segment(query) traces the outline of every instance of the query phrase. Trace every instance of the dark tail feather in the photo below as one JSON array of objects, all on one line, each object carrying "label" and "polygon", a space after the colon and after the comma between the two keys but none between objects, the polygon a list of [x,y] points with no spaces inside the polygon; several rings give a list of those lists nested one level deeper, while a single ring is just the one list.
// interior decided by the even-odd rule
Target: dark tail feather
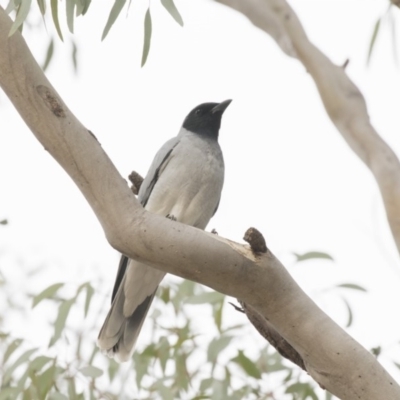
[{"label": "dark tail feather", "polygon": [[101,350],[109,356],[115,358],[119,362],[127,361],[131,358],[137,338],[140,332],[147,313],[155,295],[156,291],[151,295],[147,297],[135,310],[132,315],[126,317],[123,313],[123,308],[125,301],[124,290],[118,290],[106,319],[100,331],[98,339],[98,345]]}]

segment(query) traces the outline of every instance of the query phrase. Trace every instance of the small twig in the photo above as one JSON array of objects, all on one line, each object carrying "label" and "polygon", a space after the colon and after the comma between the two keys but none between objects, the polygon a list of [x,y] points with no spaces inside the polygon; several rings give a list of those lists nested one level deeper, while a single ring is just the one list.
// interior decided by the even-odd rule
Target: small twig
[{"label": "small twig", "polygon": [[341,67],[344,71],[348,65],[350,61],[349,59],[346,59],[342,66]]},{"label": "small twig", "polygon": [[142,183],[144,179],[142,176],[135,171],[132,171],[128,178],[132,184],[131,188],[132,192],[136,195],[138,194]]},{"label": "small twig", "polygon": [[228,302],[229,304],[233,306],[235,310],[241,312],[241,313],[245,313],[245,310],[244,312],[243,308],[240,307],[231,302]]}]

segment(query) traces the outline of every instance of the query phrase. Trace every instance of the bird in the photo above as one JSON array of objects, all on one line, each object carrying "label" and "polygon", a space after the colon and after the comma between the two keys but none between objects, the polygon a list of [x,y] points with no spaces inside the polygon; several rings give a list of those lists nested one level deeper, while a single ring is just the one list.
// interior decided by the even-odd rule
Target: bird
[{"label": "bird", "polygon": [[[204,230],[218,208],[224,181],[224,160],[218,140],[222,116],[232,100],[226,100],[219,103],[208,102],[197,106],[187,115],[178,134],[166,142],[157,153],[139,190],[138,199],[143,207],[148,211],[197,228]],[[132,356],[137,339],[158,287],[166,273],[129,258],[122,254],[111,298],[111,307],[98,336],[97,344],[101,351],[120,362],[128,361]]]}]

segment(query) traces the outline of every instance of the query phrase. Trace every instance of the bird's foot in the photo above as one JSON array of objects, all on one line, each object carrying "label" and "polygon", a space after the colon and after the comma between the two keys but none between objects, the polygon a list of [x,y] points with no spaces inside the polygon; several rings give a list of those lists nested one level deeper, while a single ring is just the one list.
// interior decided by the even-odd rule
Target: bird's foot
[{"label": "bird's foot", "polygon": [[214,227],[211,232],[213,234],[218,235],[218,233]]},{"label": "bird's foot", "polygon": [[177,219],[174,215],[170,214],[167,214],[166,218],[167,218],[173,221],[177,221]]}]

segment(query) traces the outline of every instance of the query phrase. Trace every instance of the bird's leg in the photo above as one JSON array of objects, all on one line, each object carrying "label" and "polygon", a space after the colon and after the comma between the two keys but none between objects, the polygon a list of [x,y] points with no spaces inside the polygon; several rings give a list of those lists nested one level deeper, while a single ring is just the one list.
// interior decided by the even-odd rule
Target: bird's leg
[{"label": "bird's leg", "polygon": [[173,221],[177,221],[177,219],[174,215],[170,214],[167,214],[166,218],[167,218]]}]

